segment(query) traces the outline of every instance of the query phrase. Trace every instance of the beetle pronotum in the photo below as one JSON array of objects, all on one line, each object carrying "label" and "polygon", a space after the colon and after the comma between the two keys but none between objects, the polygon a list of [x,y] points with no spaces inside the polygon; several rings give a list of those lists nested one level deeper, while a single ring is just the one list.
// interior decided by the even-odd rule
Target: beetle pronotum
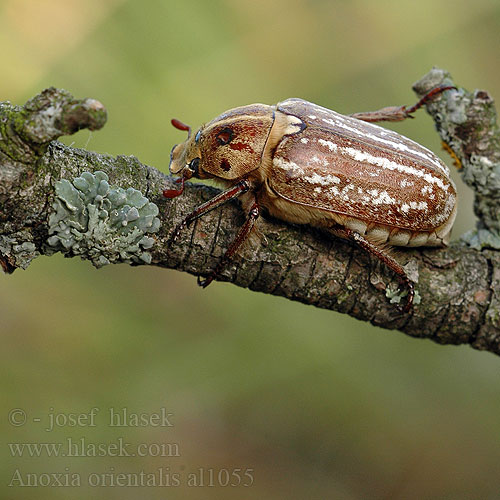
[{"label": "beetle pronotum", "polygon": [[225,190],[190,213],[174,230],[170,242],[174,242],[183,228],[193,221],[231,199],[240,197],[248,217],[216,268],[199,284],[205,287],[218,275],[248,237],[262,208],[277,218],[290,222],[315,226],[352,241],[382,261],[395,272],[408,291],[405,312],[411,308],[414,294],[413,285],[403,268],[387,249],[392,246],[441,246],[448,242],[456,213],[456,190],[446,165],[432,152],[404,136],[370,123],[376,121],[399,121],[405,119],[435,95],[455,87],[436,87],[410,108],[400,106],[346,116],[301,99],[288,99],[274,106],[254,104],[229,110],[191,134],[191,128],[177,120],[172,120],[173,126],[189,133],[186,141],[173,147],[170,157],[170,173],[181,175],[179,190],[164,190],[164,197],[173,198],[183,193],[184,182],[192,177],[214,179],[226,186]]}]

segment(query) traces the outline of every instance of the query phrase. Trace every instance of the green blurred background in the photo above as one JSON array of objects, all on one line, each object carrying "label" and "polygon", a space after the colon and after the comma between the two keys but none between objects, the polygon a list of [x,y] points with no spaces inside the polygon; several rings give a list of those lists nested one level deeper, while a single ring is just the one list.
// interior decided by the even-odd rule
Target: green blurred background
[{"label": "green blurred background", "polygon": [[[0,277],[1,381],[1,499],[149,498],[154,499],[500,499],[500,358],[465,347],[445,347],[375,328],[344,316],[217,282],[202,291],[192,276],[150,267],[111,266],[97,271],[87,262],[55,256],[38,258],[27,270]],[[65,138],[65,143],[111,154],[130,154],[166,172],[170,147],[181,139],[168,120],[174,116],[195,127],[229,108],[254,102],[273,103],[294,95],[346,113],[415,102],[410,86],[435,64],[450,70],[459,85],[488,89],[494,98],[500,96],[500,6],[498,0],[450,1],[263,1],[5,0],[0,2],[1,99],[20,104],[49,85],[65,88],[78,97],[93,97],[105,103],[110,119],[102,131]],[[159,443],[175,444],[168,456],[102,457],[16,457],[6,443],[64,443],[68,437],[88,443],[146,443],[149,455],[158,454]],[[88,475],[155,472],[180,476],[180,487],[89,487]],[[109,408],[136,413],[172,412],[171,427],[109,427]],[[392,127],[440,153],[449,165],[429,118],[421,111],[416,119]],[[26,487],[28,474],[57,473],[80,475],[81,487]],[[88,414],[93,407],[100,408],[94,427],[62,425],[49,432],[50,414]],[[471,196],[456,175],[462,197],[455,236],[474,226]],[[223,487],[227,475],[240,469],[253,477],[252,487]],[[202,468],[207,477],[213,469],[215,486],[187,486],[187,475]],[[26,411],[26,425],[14,426],[7,416],[13,408]]]}]

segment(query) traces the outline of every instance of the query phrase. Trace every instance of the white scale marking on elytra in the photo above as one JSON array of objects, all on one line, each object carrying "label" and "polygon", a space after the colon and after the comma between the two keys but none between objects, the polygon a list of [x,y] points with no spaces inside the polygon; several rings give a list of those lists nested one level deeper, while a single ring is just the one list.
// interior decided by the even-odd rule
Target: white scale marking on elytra
[{"label": "white scale marking on elytra", "polygon": [[339,178],[336,176],[328,174],[326,176],[322,176],[316,173],[312,174],[314,175],[309,176],[305,176],[304,179],[305,180],[310,183],[314,184],[318,184],[324,186],[328,186],[332,184],[337,184],[341,182]]},{"label": "white scale marking on elytra", "polygon": [[451,212],[455,205],[456,197],[452,195],[451,195],[446,199],[445,211],[447,211]]},{"label": "white scale marking on elytra", "polygon": [[[377,125],[371,123],[369,124],[362,122],[363,129],[356,127],[353,119],[330,111],[328,114],[334,118],[322,118],[322,121],[329,124],[349,131],[361,138],[368,138],[374,141],[387,145],[392,149],[396,149],[404,153],[412,154],[420,157],[433,164],[436,168],[447,176],[449,175],[449,170],[431,151],[408,138],[404,138],[395,132],[389,131]],[[372,127],[377,130],[378,135],[370,134],[367,128]],[[415,148],[409,146],[406,141],[415,146]],[[378,136],[383,135],[388,137],[388,139]]]},{"label": "white scale marking on elytra", "polygon": [[383,204],[395,204],[396,200],[394,198],[390,197],[388,193],[384,190],[376,197],[372,200],[372,203],[376,205]]},{"label": "white scale marking on elytra", "polygon": [[416,210],[427,211],[428,207],[427,203],[424,201],[418,202],[412,201],[409,203],[405,203],[401,205],[401,211],[406,213],[411,209]]},{"label": "white scale marking on elytra", "polygon": [[348,194],[349,191],[353,191],[354,190],[356,186],[353,184],[347,184],[347,185],[343,187],[340,193],[341,196],[344,201],[350,201]]},{"label": "white scale marking on elytra", "polygon": [[411,201],[410,203],[410,207],[419,210],[427,210],[428,207],[427,202],[423,201],[421,201],[418,203]]},{"label": "white scale marking on elytra", "polygon": [[[360,138],[367,137],[373,140],[389,146],[398,150],[418,156],[426,160],[432,164],[447,177],[449,177],[449,169],[432,151],[406,137],[402,136],[396,132],[384,128],[376,124],[363,122],[351,117],[347,116],[341,114],[313,103],[306,103],[319,113],[332,118],[321,118],[325,123],[345,129],[355,134]],[[376,134],[369,134],[369,128],[376,130]],[[304,102],[302,99],[294,98],[290,101],[295,101]],[[317,115],[308,115],[311,117],[317,118]],[[408,145],[416,146],[414,148]],[[387,137],[387,139],[379,136]]]},{"label": "white scale marking on elytra", "polygon": [[314,163],[320,164],[325,167],[329,165],[329,163],[326,159],[326,158],[319,159],[316,155],[311,158],[311,161]]},{"label": "white scale marking on elytra", "polygon": [[309,142],[308,138],[301,138],[301,143],[306,144]]},{"label": "white scale marking on elytra", "polygon": [[336,144],[331,141],[326,140],[322,139],[318,139],[318,143],[329,148],[330,151],[336,151],[338,147],[337,144]]},{"label": "white scale marking on elytra", "polygon": [[413,167],[397,163],[393,161],[383,157],[374,156],[356,149],[348,147],[338,149],[347,154],[357,161],[362,162],[366,162],[388,170],[394,170],[411,175],[422,178],[430,184],[435,184],[445,191],[448,191],[449,184],[444,184],[441,178],[435,176],[420,169]]},{"label": "white scale marking on elytra", "polygon": [[[339,184],[341,181],[339,177],[330,174],[324,175],[314,173],[311,175],[302,177],[306,182],[317,185],[314,190],[317,194],[323,190],[320,186],[326,187],[329,186],[329,191],[335,195],[342,197],[343,201],[351,201],[348,195],[349,191],[357,189],[358,195],[363,193],[362,188],[358,187],[351,183],[346,185],[340,191],[334,184]],[[377,205],[399,205],[401,202],[391,197],[386,190],[380,192],[376,189],[367,190],[368,196],[363,196],[361,202],[371,205],[373,209],[377,210]],[[287,161],[279,157],[275,157],[274,164],[285,170],[290,170],[296,173],[304,174],[303,169],[293,162]],[[410,209],[417,210],[427,210],[427,203],[422,201],[418,203],[413,201],[401,205],[401,211],[407,213]],[[357,155],[365,155],[367,154],[356,151]],[[398,168],[402,165],[395,164]],[[341,148],[343,150],[352,148]],[[317,157],[316,161],[321,161]],[[349,154],[353,151],[347,151]],[[355,158],[359,161],[361,158]],[[402,166],[406,168],[410,167]]]},{"label": "white scale marking on elytra", "polygon": [[[414,182],[408,181],[407,179],[403,179],[400,183],[400,187],[403,188],[414,185]],[[425,194],[424,192],[423,194]]]},{"label": "white scale marking on elytra", "polygon": [[273,164],[278,167],[282,169],[287,171],[291,171],[296,175],[304,175],[305,173],[302,167],[293,162],[285,160],[282,157],[276,156],[273,159]]}]

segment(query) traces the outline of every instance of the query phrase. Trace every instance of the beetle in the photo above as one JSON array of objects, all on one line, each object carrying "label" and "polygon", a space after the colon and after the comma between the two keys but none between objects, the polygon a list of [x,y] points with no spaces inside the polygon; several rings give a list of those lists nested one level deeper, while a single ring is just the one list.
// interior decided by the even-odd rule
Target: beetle
[{"label": "beetle", "polygon": [[172,233],[168,244],[175,242],[183,228],[198,218],[229,200],[240,197],[247,219],[215,269],[204,279],[197,278],[203,288],[213,281],[246,240],[263,208],[271,215],[284,221],[315,226],[354,243],[383,262],[396,273],[401,284],[407,287],[405,313],[411,309],[414,296],[414,286],[403,268],[391,254],[390,247],[442,246],[447,244],[456,214],[457,193],[447,166],[431,151],[406,137],[372,123],[376,121],[402,121],[436,95],[456,87],[442,86],[430,90],[412,107],[401,106],[384,108],[377,111],[344,115],[302,99],[290,98],[275,105],[253,104],[228,110],[191,134],[191,128],[176,119],[172,119],[172,126],[189,133],[186,142],[173,146],[170,156],[170,172],[178,176],[179,189],[167,189],[163,193],[166,198],[174,198],[183,192],[184,182],[192,177],[218,180],[226,189],[188,214]]}]

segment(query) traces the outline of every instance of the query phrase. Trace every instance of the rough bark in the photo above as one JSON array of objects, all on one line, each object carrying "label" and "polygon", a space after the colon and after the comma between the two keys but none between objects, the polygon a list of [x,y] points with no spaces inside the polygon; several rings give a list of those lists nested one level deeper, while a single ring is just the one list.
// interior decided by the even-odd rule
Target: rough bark
[{"label": "rough bark", "polygon": [[[261,217],[258,228],[263,240],[236,258],[218,278],[249,289],[281,296],[323,308],[339,311],[381,327],[399,330],[411,336],[431,339],[442,344],[469,344],[475,348],[500,354],[500,305],[499,301],[500,265],[500,202],[500,138],[493,101],[485,91],[470,92],[461,89],[443,94],[426,106],[439,132],[460,163],[464,179],[476,192],[475,210],[479,219],[477,230],[447,248],[402,250],[399,254],[416,286],[422,301],[405,315],[386,297],[398,287],[397,277],[377,261],[345,241],[326,236],[312,228],[291,226],[276,220]],[[31,260],[41,254],[53,254],[55,249],[49,245],[50,216],[54,214],[55,185],[62,179],[72,181],[84,172],[104,171],[108,176],[110,184],[124,188],[133,187],[159,207],[160,229],[150,235],[155,241],[150,251],[151,265],[177,269],[196,275],[206,275],[213,269],[243,222],[244,216],[238,203],[229,203],[192,224],[169,249],[167,242],[169,234],[182,217],[217,192],[214,188],[187,183],[183,196],[169,201],[162,196],[163,189],[174,187],[173,179],[154,168],[142,164],[134,157],[114,157],[65,146],[54,139],[82,128],[98,129],[105,124],[106,111],[99,102],[91,99],[77,100],[66,92],[51,88],[44,91],[22,107],[0,102],[0,262],[5,272],[12,272],[19,267],[26,268]],[[413,86],[419,97],[437,85],[453,85],[450,76],[442,70],[434,69]],[[65,249],[65,256],[75,256],[71,249]],[[83,251],[81,258],[92,258]],[[87,245],[89,253],[92,249],[92,242]]]}]

